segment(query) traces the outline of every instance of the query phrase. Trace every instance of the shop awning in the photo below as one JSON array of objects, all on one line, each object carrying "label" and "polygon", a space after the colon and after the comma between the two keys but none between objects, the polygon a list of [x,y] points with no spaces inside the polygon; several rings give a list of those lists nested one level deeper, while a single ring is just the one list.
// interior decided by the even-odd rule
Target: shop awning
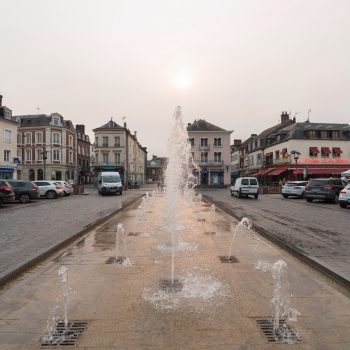
[{"label": "shop awning", "polygon": [[320,153],[319,149],[317,148],[319,147],[310,147],[309,149],[311,153]]},{"label": "shop awning", "polygon": [[283,169],[277,169],[273,171],[268,174],[270,176],[277,176],[289,170],[285,168],[281,168]]},{"label": "shop awning", "polygon": [[264,175],[266,175],[276,169],[277,168],[264,168],[266,169],[261,169],[258,174],[259,176]]},{"label": "shop awning", "polygon": [[14,172],[14,168],[1,168],[0,166],[0,171],[3,172]]},{"label": "shop awning", "polygon": [[265,154],[265,157],[269,157],[273,155],[273,152],[269,152]]},{"label": "shop awning", "polygon": [[327,154],[327,155],[331,153],[331,151],[329,147],[321,147],[321,154]]},{"label": "shop awning", "polygon": [[339,148],[341,147],[333,147],[332,151],[333,150],[332,154],[333,153],[334,154],[339,154],[344,152]]}]

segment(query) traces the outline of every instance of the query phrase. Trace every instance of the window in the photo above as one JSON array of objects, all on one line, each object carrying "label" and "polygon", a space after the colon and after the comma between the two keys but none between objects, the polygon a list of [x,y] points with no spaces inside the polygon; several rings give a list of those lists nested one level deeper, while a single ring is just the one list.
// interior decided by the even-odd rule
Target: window
[{"label": "window", "polygon": [[262,164],[262,154],[257,154],[256,157],[256,164]]},{"label": "window", "polygon": [[73,145],[73,136],[71,135],[69,135],[69,146],[72,147]]},{"label": "window", "polygon": [[43,134],[41,132],[37,132],[39,133],[36,133],[36,144],[41,144],[43,141]]},{"label": "window", "polygon": [[334,147],[333,146],[332,151],[333,156],[338,157],[340,157],[343,152],[340,148],[341,147]]},{"label": "window", "polygon": [[202,154],[201,152],[201,162],[203,163],[207,163],[208,161],[208,154],[207,152],[203,152]]},{"label": "window", "polygon": [[60,150],[58,149],[54,149],[53,152],[53,160],[55,161],[59,161],[60,159]]},{"label": "window", "polygon": [[114,137],[115,145],[113,146],[117,147],[120,147],[120,137],[118,136],[119,137]]},{"label": "window", "polygon": [[98,146],[98,137],[95,137],[95,146]]},{"label": "window", "polygon": [[42,161],[43,159],[43,153],[42,149],[37,149],[36,152],[36,158],[38,161]]},{"label": "window", "polygon": [[108,137],[103,137],[103,147],[108,147]]},{"label": "window", "polygon": [[115,162],[116,164],[120,164],[120,153],[116,153],[115,156]]},{"label": "window", "polygon": [[332,138],[335,139],[339,139],[340,137],[340,133],[337,129],[337,131],[332,131]]},{"label": "window", "polygon": [[25,136],[26,144],[31,144],[32,142],[32,133],[26,133]]},{"label": "window", "polygon": [[329,132],[326,130],[322,130],[321,133],[321,138],[324,139],[328,139],[329,137]]},{"label": "window", "polygon": [[73,152],[71,151],[69,151],[69,163],[73,163]]},{"label": "window", "polygon": [[53,118],[53,124],[57,126],[59,125],[59,123],[58,118]]},{"label": "window", "polygon": [[249,179],[242,179],[242,180],[241,184],[243,185],[247,185],[245,186],[249,185]]},{"label": "window", "polygon": [[278,160],[279,160],[280,153],[278,149],[276,152],[275,150],[275,159]]},{"label": "window", "polygon": [[214,146],[219,147],[223,146],[222,145],[221,142],[221,138],[214,138]]},{"label": "window", "polygon": [[317,157],[319,152],[319,149],[316,147],[309,147],[309,156],[312,157]]},{"label": "window", "polygon": [[309,138],[317,138],[317,134],[316,130],[310,130],[308,133]]},{"label": "window", "polygon": [[195,146],[194,139],[195,138],[189,138],[189,142],[192,148],[193,147]]},{"label": "window", "polygon": [[26,149],[26,159],[27,161],[31,161],[32,159],[32,150],[30,149]]},{"label": "window", "polygon": [[108,164],[108,153],[103,153],[103,163]]},{"label": "window", "polygon": [[22,144],[22,135],[23,134],[19,133],[17,135],[17,144]]},{"label": "window", "polygon": [[221,162],[221,152],[214,152],[214,162]]},{"label": "window", "polygon": [[53,144],[60,144],[60,134],[58,133],[52,133],[52,140]]},{"label": "window", "polygon": [[9,150],[4,150],[4,162],[10,162],[11,151]]},{"label": "window", "polygon": [[11,130],[4,130],[4,140],[5,144],[11,144],[12,133]]},{"label": "window", "polygon": [[206,138],[201,138],[201,147],[208,147],[208,139]]}]

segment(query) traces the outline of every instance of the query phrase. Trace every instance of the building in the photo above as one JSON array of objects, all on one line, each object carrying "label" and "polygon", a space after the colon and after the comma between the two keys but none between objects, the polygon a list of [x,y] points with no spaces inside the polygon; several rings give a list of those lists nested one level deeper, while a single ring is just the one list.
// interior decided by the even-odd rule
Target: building
[{"label": "building", "polygon": [[147,156],[147,149],[141,146],[137,139],[137,135],[136,130],[133,135],[128,128],[127,130],[127,125],[124,121],[124,126],[119,125],[111,119],[109,122],[93,130],[95,135],[94,153],[95,151],[94,159],[92,163],[92,168],[96,177],[98,172],[105,171],[118,171],[120,174],[124,186],[128,181],[142,183],[145,181],[145,176]]},{"label": "building", "polygon": [[325,176],[327,177],[331,176],[340,177],[340,174],[350,168],[350,124],[324,123],[312,123],[307,121],[295,123],[269,136],[269,141],[264,150],[265,169],[258,171],[256,175],[260,175],[263,170],[264,176],[269,179],[269,182],[276,182],[282,179],[287,179],[291,180]]},{"label": "building", "polygon": [[7,107],[2,105],[2,97],[0,94],[0,179],[17,179],[17,164],[21,161],[17,156],[17,131],[18,123],[13,120],[12,115],[12,111]]},{"label": "building", "polygon": [[90,142],[89,137],[85,132],[85,125],[81,124],[76,124],[77,148],[77,164],[78,184],[90,184],[93,180],[93,174],[90,169],[90,162],[91,158],[90,153],[90,146],[91,146]]},{"label": "building", "polygon": [[165,173],[166,168],[168,160],[168,158],[164,157],[158,157],[154,155],[153,155],[152,159],[147,161],[147,163],[146,178],[147,182],[155,182],[164,183]]},{"label": "building", "polygon": [[231,181],[231,171],[230,136],[232,132],[221,128],[202,119],[198,119],[192,123],[188,123],[187,129],[192,154],[194,161],[199,165],[198,184],[206,186],[218,186],[229,185]]},{"label": "building", "polygon": [[18,131],[17,142],[18,152],[22,160],[21,171],[21,179],[32,180],[77,180],[77,145],[75,129],[71,121],[65,120],[59,113],[53,113],[49,115],[42,114],[38,115],[25,115],[17,116],[16,119],[20,124]]}]

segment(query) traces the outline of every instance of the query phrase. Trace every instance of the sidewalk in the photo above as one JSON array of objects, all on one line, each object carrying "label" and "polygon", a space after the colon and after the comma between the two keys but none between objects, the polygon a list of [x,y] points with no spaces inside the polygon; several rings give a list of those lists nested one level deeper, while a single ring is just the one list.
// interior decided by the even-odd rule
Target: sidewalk
[{"label": "sidewalk", "polygon": [[[318,272],[251,232],[244,230],[237,231],[231,254],[239,261],[235,264],[221,263],[217,256],[227,255],[232,239],[232,233],[237,223],[225,213],[218,211],[210,218],[207,204],[202,204],[192,215],[192,210],[184,203],[180,209],[181,219],[176,226],[175,265],[175,276],[183,285],[182,292],[168,293],[159,291],[160,281],[170,277],[170,253],[169,236],[165,235],[169,223],[160,216],[163,208],[163,199],[161,195],[157,202],[148,204],[146,208],[146,221],[135,222],[138,204],[125,211],[121,211],[101,227],[96,228],[82,241],[34,269],[28,274],[1,292],[0,297],[0,349],[13,350],[39,349],[43,335],[47,334],[47,321],[55,317],[63,320],[64,308],[63,285],[57,271],[63,266],[68,267],[68,319],[85,321],[89,324],[76,343],[75,349],[95,350],[130,349],[218,350],[321,349],[344,350],[350,348],[350,310],[349,297],[341,292]],[[257,319],[271,319],[274,287],[271,271],[258,270],[255,266],[261,260],[266,266],[282,259],[287,263],[286,276],[282,281],[283,300],[291,303],[287,306],[301,313],[293,327],[299,332],[300,340],[292,346],[268,341],[257,326]],[[127,253],[132,265],[106,264],[107,259],[116,255],[116,227],[117,223],[123,223],[127,234]],[[124,254],[122,239],[119,245],[119,255]]]}]

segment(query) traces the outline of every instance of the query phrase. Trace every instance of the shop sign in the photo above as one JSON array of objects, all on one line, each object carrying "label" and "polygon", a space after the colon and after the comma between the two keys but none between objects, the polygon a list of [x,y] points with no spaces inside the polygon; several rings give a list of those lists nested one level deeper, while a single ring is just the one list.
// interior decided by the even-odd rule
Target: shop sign
[{"label": "shop sign", "polygon": [[298,162],[301,163],[320,163],[325,164],[323,163],[330,164],[349,163],[350,161],[349,159],[345,158],[333,158],[329,159],[309,158],[303,158]]}]

